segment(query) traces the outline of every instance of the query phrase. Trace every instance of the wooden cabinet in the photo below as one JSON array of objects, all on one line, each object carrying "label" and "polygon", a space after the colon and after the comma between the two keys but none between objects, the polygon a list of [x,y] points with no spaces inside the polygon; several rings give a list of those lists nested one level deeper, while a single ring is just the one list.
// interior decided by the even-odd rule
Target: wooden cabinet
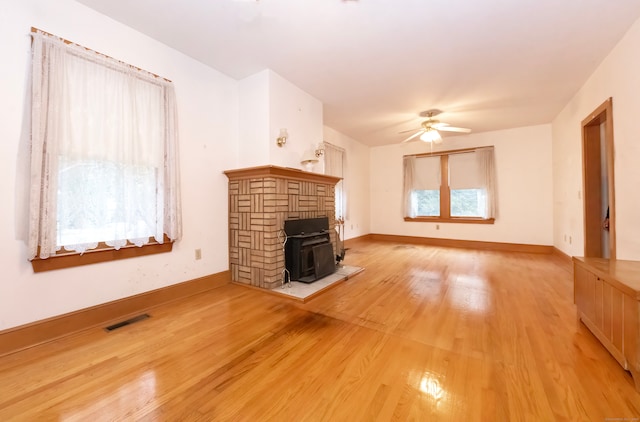
[{"label": "wooden cabinet", "polygon": [[586,258],[574,257],[574,301],[577,307],[579,317],[621,365],[625,369],[630,371],[634,379],[636,390],[640,391],[640,348],[638,344],[640,337],[640,262],[634,261],[611,260],[599,258]]}]

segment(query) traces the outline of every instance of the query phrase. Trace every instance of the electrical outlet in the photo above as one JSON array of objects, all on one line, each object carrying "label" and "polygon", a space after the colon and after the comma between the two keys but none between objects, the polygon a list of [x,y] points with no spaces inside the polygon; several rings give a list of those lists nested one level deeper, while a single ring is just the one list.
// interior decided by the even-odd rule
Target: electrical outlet
[{"label": "electrical outlet", "polygon": [[195,258],[196,260],[200,260],[202,258],[201,249],[197,248],[199,249],[195,249]]},{"label": "electrical outlet", "polygon": [[436,224],[436,230],[439,230],[440,228],[439,224]]}]

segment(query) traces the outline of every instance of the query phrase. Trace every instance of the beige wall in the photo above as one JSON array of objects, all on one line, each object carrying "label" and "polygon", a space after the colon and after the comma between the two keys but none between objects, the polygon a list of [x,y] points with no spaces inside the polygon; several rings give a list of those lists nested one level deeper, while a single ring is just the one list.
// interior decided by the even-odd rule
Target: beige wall
[{"label": "beige wall", "polygon": [[[269,164],[278,166],[302,169],[301,161],[305,152],[322,140],[322,126],[323,116],[322,103],[271,70],[267,69],[239,81],[239,131],[240,135],[238,145],[240,168],[265,165]],[[286,128],[289,136],[284,146],[280,147],[275,143],[281,128]]]},{"label": "beige wall", "polygon": [[405,222],[402,215],[402,155],[431,151],[430,145],[419,141],[398,145],[371,148],[371,233],[468,240],[544,245],[552,245],[552,223],[551,135],[550,124],[528,127],[445,138],[442,144],[435,146],[433,150],[448,150],[495,145],[495,154],[498,191],[498,215],[494,225],[441,223]]},{"label": "beige wall", "polygon": [[[323,106],[321,102],[269,69],[269,86],[270,96],[269,100],[270,126],[269,146],[270,150],[270,164],[287,167],[302,169],[301,161],[305,152],[312,147],[322,141],[323,131]],[[276,140],[281,128],[286,128],[289,135],[286,145],[282,147],[277,147]]]},{"label": "beige wall", "polygon": [[[222,171],[237,164],[238,92],[237,82],[202,64],[71,0],[23,0],[4,2],[0,5],[0,54],[3,58],[0,73],[0,201],[0,259],[2,266],[0,281],[0,330],[222,271],[228,270],[227,179]],[[30,26],[37,27],[171,79],[175,85],[179,111],[180,149],[184,236],[171,253],[36,274],[32,271],[23,242],[17,239],[16,230],[22,226],[24,211],[20,206],[24,187],[19,176],[23,174],[22,159],[28,149],[19,147],[30,50]],[[196,248],[202,249],[202,259],[196,261],[193,254]]]},{"label": "beige wall", "polygon": [[[640,110],[640,55],[640,21],[637,21],[580,90],[552,122],[553,140],[554,229],[554,246],[568,254],[580,256],[584,253],[582,179],[581,121],[608,98],[613,97],[615,191],[616,211],[617,259],[640,260],[640,195],[637,190],[640,185],[640,132],[638,121]],[[573,242],[567,242],[570,236]]]}]

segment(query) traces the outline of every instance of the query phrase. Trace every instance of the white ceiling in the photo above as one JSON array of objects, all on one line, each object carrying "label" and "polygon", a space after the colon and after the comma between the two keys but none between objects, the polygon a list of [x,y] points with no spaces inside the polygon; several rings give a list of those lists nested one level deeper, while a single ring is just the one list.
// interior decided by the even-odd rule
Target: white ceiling
[{"label": "white ceiling", "polygon": [[454,126],[468,127],[477,132],[549,123],[569,100],[640,15],[640,0],[179,0],[77,0],[84,4],[164,43],[236,79],[241,79],[268,67],[324,103],[324,124],[368,145],[381,145],[399,142],[407,136],[397,132],[419,127],[418,112],[432,108],[445,110],[438,118]]}]

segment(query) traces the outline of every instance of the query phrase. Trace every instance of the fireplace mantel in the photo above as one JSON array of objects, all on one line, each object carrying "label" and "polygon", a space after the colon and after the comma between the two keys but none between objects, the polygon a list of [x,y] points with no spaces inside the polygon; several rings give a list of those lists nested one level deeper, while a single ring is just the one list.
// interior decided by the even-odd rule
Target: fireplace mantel
[{"label": "fireplace mantel", "polygon": [[305,171],[293,168],[275,166],[271,165],[267,165],[224,171],[224,172],[230,180],[250,179],[254,178],[273,177],[295,180],[316,182],[336,185],[342,178],[333,176]]},{"label": "fireplace mantel", "polygon": [[229,170],[224,172],[229,180],[229,262],[232,281],[269,289],[279,286],[282,281],[282,272],[285,267],[281,232],[284,228],[284,221],[294,219],[328,217],[332,245],[336,246],[335,219],[335,186],[342,178],[321,174],[308,172],[297,169],[268,165],[263,166]]}]

